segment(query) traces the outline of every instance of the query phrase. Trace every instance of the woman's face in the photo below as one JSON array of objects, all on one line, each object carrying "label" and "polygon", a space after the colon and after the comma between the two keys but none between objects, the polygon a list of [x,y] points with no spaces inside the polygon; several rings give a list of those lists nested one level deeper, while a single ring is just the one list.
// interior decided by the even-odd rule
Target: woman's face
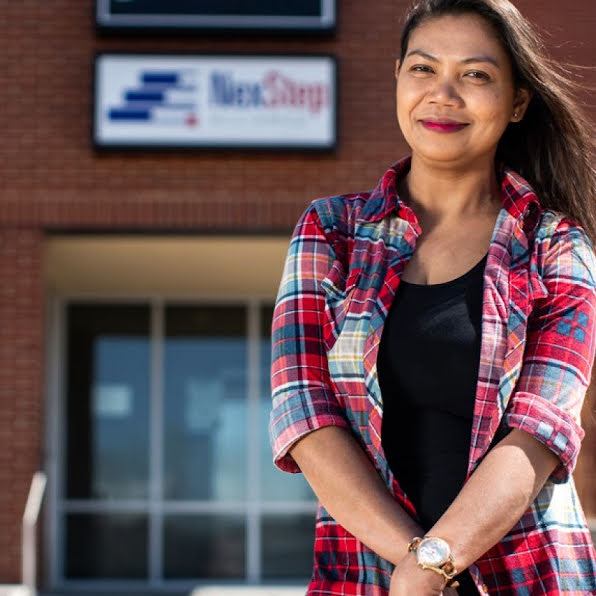
[{"label": "woman's face", "polygon": [[396,65],[397,90],[397,115],[400,128],[413,153],[426,161],[457,165],[492,161],[499,141],[509,122],[520,121],[531,97],[526,89],[514,90],[512,68],[507,55],[488,24],[476,15],[441,16],[424,22],[412,32],[403,62]]}]

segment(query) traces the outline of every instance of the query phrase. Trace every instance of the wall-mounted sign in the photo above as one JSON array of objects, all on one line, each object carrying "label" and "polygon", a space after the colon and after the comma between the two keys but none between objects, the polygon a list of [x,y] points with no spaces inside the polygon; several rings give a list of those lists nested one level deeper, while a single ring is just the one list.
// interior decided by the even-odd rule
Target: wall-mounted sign
[{"label": "wall-mounted sign", "polygon": [[131,28],[257,30],[333,31],[336,21],[335,0],[254,0],[250,2],[236,0],[96,0],[96,21],[99,28],[116,29]]},{"label": "wall-mounted sign", "polygon": [[97,147],[192,148],[286,148],[331,149],[336,145],[336,60],[330,56],[161,55],[149,54],[99,54],[95,61],[94,143]]}]

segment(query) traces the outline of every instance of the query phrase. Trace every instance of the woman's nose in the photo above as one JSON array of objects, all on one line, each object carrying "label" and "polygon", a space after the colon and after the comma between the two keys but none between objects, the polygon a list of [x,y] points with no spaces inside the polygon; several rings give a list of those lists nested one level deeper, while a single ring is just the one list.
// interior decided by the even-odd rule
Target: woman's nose
[{"label": "woman's nose", "polygon": [[449,105],[458,105],[463,101],[457,90],[455,82],[451,78],[445,77],[435,78],[432,87],[429,92],[429,98],[436,103],[443,103]]}]

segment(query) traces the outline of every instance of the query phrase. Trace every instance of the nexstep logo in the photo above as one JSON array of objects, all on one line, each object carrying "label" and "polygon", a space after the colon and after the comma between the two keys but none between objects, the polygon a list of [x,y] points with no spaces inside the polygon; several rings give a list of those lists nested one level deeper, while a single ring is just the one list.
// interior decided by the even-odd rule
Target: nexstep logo
[{"label": "nexstep logo", "polygon": [[231,72],[217,71],[211,72],[209,87],[209,104],[219,107],[276,109],[280,108],[306,110],[315,115],[329,106],[330,98],[330,92],[329,85],[324,82],[303,82],[295,80],[278,70],[272,70],[267,72],[260,81],[241,80],[236,78]]},{"label": "nexstep logo", "polygon": [[197,94],[199,73],[197,69],[186,68],[174,69],[162,69],[140,68],[134,75],[135,82],[129,85],[128,81],[120,88],[118,101],[107,105],[106,116],[109,121],[117,125],[149,125],[179,127],[193,127],[199,125],[199,119],[197,101]]}]

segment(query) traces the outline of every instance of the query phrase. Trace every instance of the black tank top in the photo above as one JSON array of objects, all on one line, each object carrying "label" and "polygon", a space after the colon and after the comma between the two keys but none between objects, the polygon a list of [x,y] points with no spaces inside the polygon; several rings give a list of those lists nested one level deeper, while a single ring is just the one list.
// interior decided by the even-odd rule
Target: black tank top
[{"label": "black tank top", "polygon": [[[382,443],[390,467],[401,487],[414,504],[424,530],[428,531],[455,499],[465,480],[469,454],[473,413],[480,355],[483,278],[487,255],[479,263],[459,278],[441,284],[419,285],[401,280],[385,324],[379,350],[377,365],[383,405]],[[457,590],[461,596],[479,593],[467,572],[460,574],[461,587]]]}]

